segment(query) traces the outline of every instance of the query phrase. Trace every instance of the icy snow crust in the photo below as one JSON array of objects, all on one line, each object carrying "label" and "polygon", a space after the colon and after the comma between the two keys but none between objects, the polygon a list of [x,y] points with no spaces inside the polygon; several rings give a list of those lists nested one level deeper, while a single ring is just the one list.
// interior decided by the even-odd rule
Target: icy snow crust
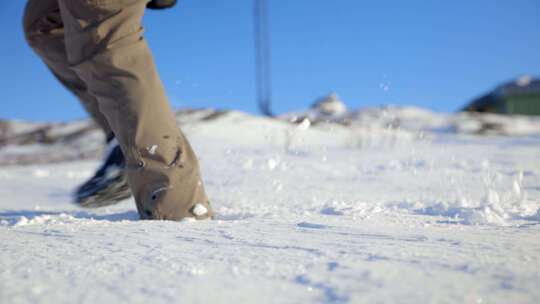
[{"label": "icy snow crust", "polygon": [[[184,121],[184,129],[199,155],[207,190],[217,213],[215,221],[181,222],[138,221],[133,201],[129,200],[109,208],[84,210],[70,203],[71,190],[91,174],[99,162],[95,160],[36,165],[0,167],[0,303],[141,303],[145,302],[212,303],[538,303],[540,299],[540,142],[534,121],[527,120],[528,137],[463,135],[448,131],[445,118],[409,108],[410,125],[381,123],[381,115],[375,112],[372,125],[368,119],[348,126],[308,121],[294,124],[233,112],[211,119]],[[43,148],[32,150],[30,145],[25,153],[41,153]]]}]

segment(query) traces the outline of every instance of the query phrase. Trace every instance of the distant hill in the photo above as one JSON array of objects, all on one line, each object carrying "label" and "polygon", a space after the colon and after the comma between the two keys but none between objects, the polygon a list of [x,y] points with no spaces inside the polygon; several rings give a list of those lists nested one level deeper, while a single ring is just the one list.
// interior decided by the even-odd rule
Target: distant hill
[{"label": "distant hill", "polygon": [[472,112],[480,112],[504,114],[532,115],[536,116],[540,115],[540,79],[534,78],[527,75],[499,86],[494,90],[474,100],[462,110]]}]

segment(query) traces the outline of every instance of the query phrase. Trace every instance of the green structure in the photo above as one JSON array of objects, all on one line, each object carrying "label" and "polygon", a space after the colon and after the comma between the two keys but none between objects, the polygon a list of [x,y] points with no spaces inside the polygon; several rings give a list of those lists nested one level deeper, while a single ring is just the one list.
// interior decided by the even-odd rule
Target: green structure
[{"label": "green structure", "polygon": [[469,105],[462,109],[463,111],[496,113],[500,114],[533,115],[540,115],[540,79],[534,79],[529,76],[523,76],[514,81],[502,85],[498,87],[493,91],[472,101]]}]

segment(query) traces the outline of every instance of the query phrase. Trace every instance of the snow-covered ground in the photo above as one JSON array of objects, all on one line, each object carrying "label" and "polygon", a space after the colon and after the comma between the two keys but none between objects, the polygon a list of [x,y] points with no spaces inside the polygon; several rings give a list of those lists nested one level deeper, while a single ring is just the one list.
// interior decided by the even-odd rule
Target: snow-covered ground
[{"label": "snow-covered ground", "polygon": [[[204,303],[540,303],[540,142],[538,121],[525,119],[489,118],[510,127],[508,134],[529,134],[521,137],[485,136],[457,134],[456,130],[470,130],[474,122],[448,114],[440,115],[417,109],[402,109],[384,112],[365,112],[349,125],[305,121],[295,124],[232,112],[209,119],[185,121],[183,127],[199,156],[208,193],[218,214],[216,220],[196,222],[139,221],[132,199],[109,208],[84,210],[70,203],[72,189],[91,175],[100,161],[94,160],[0,167],[0,303],[140,303],[157,302]],[[24,154],[26,159],[42,159],[46,153],[61,153],[63,143],[57,143],[50,147],[8,145],[0,149],[0,159]],[[94,148],[99,137],[93,132],[85,140]],[[77,147],[84,147],[84,140],[79,138]]]}]

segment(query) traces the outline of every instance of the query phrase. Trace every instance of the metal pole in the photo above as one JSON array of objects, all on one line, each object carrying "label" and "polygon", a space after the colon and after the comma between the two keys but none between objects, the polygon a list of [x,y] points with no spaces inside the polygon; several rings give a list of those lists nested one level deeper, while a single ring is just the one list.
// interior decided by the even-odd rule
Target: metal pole
[{"label": "metal pole", "polygon": [[256,87],[257,100],[260,111],[267,116],[274,116],[271,110],[272,95],[271,86],[271,69],[270,38],[269,29],[268,6],[268,0],[254,0],[255,43],[256,61]]}]

